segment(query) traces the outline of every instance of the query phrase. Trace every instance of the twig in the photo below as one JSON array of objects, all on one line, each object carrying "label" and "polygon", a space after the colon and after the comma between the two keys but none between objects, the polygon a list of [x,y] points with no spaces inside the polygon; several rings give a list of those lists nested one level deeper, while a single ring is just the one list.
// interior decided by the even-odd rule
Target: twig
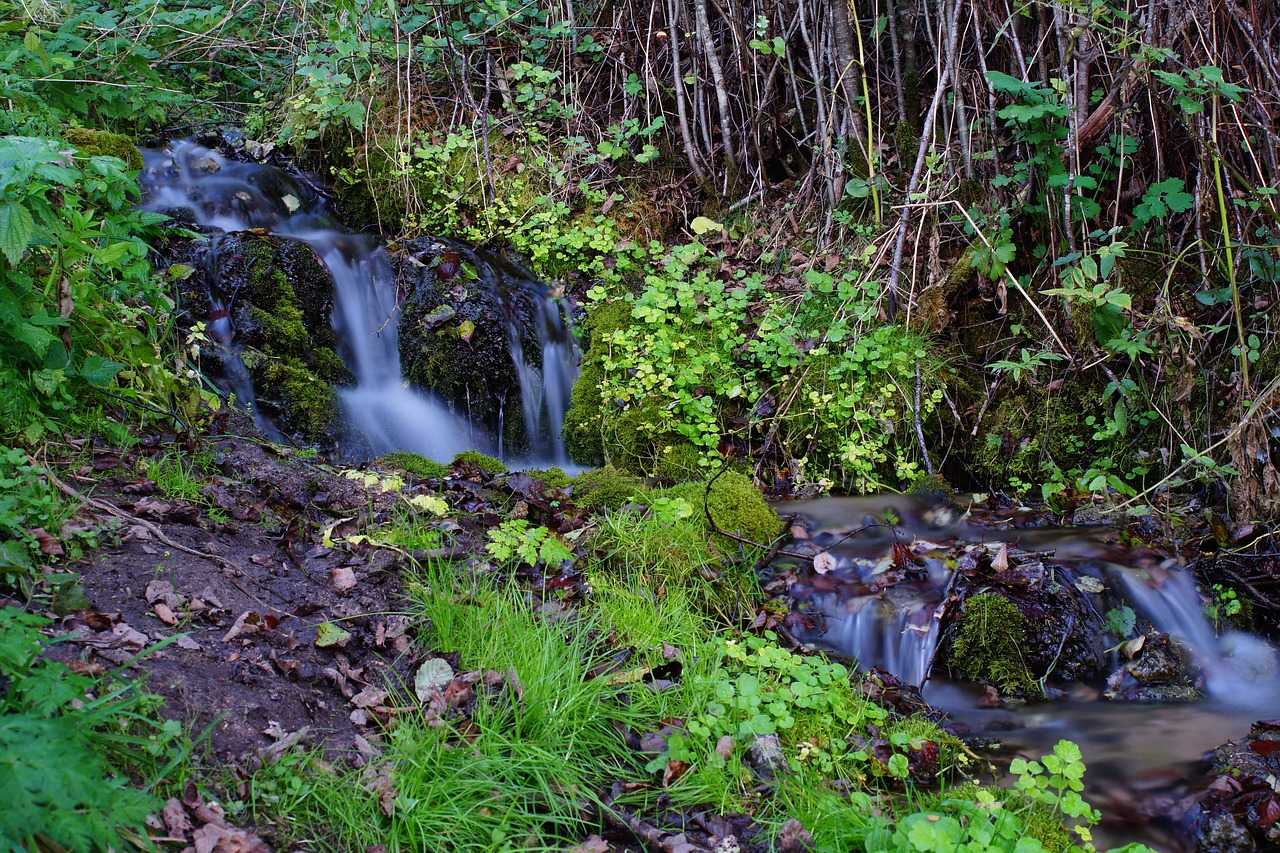
[{"label": "twig", "polygon": [[173,541],[164,534],[157,525],[131,514],[108,502],[87,497],[62,481],[46,468],[46,475],[59,490],[86,505],[143,527],[162,544],[175,550],[208,560],[223,568],[236,568],[232,562],[218,555],[202,552]]}]

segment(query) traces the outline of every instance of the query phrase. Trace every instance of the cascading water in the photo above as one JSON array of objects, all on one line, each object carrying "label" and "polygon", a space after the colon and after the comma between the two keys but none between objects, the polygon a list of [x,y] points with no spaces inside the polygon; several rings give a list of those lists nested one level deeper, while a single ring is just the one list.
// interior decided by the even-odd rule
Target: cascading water
[{"label": "cascading water", "polygon": [[[398,333],[400,309],[396,296],[396,276],[388,253],[374,236],[345,232],[328,212],[319,195],[278,168],[232,160],[193,142],[179,142],[162,152],[146,152],[147,167],[143,175],[147,209],[164,212],[185,211],[202,227],[230,233],[258,229],[309,245],[333,278],[335,301],[332,323],[342,342],[341,353],[356,382],[340,394],[349,423],[357,429],[373,454],[405,449],[444,461],[465,449],[495,449],[488,436],[440,402],[408,387],[402,374]],[[540,366],[527,365],[517,332],[511,354],[519,373],[530,442],[536,458],[566,462],[560,432],[577,368],[577,351],[559,305],[545,296],[546,288],[524,273],[503,275],[501,284],[519,279],[523,293],[537,291],[538,326],[542,341]],[[212,328],[226,353],[227,375],[239,400],[253,410],[253,391],[228,325],[222,333]],[[226,319],[226,307],[210,299]]]},{"label": "cascading water", "polygon": [[1206,692],[1221,701],[1244,707],[1272,709],[1280,705],[1280,684],[1278,680],[1276,650],[1262,639],[1239,631],[1227,631],[1218,636],[1207,618],[1205,607],[1190,574],[1181,570],[1136,571],[1115,566],[1111,573],[1121,579],[1128,600],[1160,631],[1175,639],[1188,651],[1204,676]]}]

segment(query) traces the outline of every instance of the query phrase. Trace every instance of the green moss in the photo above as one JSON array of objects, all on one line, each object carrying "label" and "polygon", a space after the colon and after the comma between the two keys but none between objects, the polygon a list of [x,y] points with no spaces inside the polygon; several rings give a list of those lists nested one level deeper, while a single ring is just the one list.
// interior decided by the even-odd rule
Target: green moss
[{"label": "green moss", "polygon": [[970,596],[965,602],[960,627],[952,647],[951,667],[972,681],[994,686],[1007,695],[1038,696],[1043,693],[1024,660],[1023,651],[1027,644],[1027,627],[1025,617],[1011,601],[990,591]]},{"label": "green moss", "polygon": [[653,475],[658,478],[678,482],[701,476],[700,453],[695,446],[686,442],[660,447],[656,453],[656,463],[653,468]]},{"label": "green moss", "polygon": [[644,501],[650,490],[640,478],[612,467],[606,466],[582,474],[573,479],[574,497],[579,506],[591,509],[606,509],[615,510],[635,500]]},{"label": "green moss", "polygon": [[123,135],[95,129],[70,127],[65,129],[64,134],[66,141],[75,147],[81,156],[87,157],[100,156],[115,157],[124,161],[130,170],[140,170],[144,168],[143,157],[137,146],[127,137]]},{"label": "green moss", "polygon": [[1085,468],[1100,451],[1093,439],[1095,428],[1085,423],[1087,417],[1104,415],[1096,401],[1101,399],[1101,389],[1080,378],[1071,378],[1059,390],[1051,391],[1047,381],[1037,386],[1017,385],[992,408],[973,454],[974,469],[1001,487],[1015,478],[1027,484],[1043,483],[1055,469],[1065,472]]},{"label": "green moss", "polygon": [[442,479],[448,476],[450,471],[449,466],[412,452],[398,451],[384,455],[380,461],[384,464],[424,478],[437,479]]},{"label": "green moss", "polygon": [[897,148],[898,167],[905,174],[910,174],[917,158],[920,141],[919,132],[910,122],[900,121],[895,124],[894,133],[895,144]]},{"label": "green moss", "polygon": [[696,519],[705,525],[708,511],[719,530],[739,535],[762,545],[768,545],[781,532],[782,524],[780,517],[768,504],[749,476],[726,471],[714,480],[709,492],[706,482],[691,481],[663,490],[657,494],[684,499],[694,506]]},{"label": "green moss", "polygon": [[258,399],[263,402],[268,396],[274,397],[286,428],[313,436],[331,436],[340,421],[340,406],[334,389],[327,383],[320,380],[303,365],[294,360],[266,361],[258,372],[259,379],[254,382],[262,389]]},{"label": "green moss", "polygon": [[605,462],[604,438],[607,416],[599,388],[605,377],[604,361],[608,350],[608,341],[615,331],[624,328],[631,323],[631,303],[624,301],[594,304],[586,322],[586,347],[579,378],[573,388],[570,407],[566,415],[563,431],[565,443],[572,460],[581,465],[602,466]]},{"label": "green moss", "polygon": [[473,466],[493,475],[504,473],[508,471],[506,464],[495,458],[476,451],[472,450],[459,453],[453,460],[453,465],[464,465]]},{"label": "green moss", "polygon": [[530,469],[524,472],[536,479],[541,480],[548,489],[567,489],[573,482],[573,478],[559,467],[554,466],[548,469]]},{"label": "green moss", "polygon": [[941,728],[937,723],[917,714],[892,721],[883,731],[883,736],[892,743],[895,735],[906,736],[911,742],[930,741],[938,745],[939,755],[939,769],[944,771],[954,766],[961,752],[961,741]]}]

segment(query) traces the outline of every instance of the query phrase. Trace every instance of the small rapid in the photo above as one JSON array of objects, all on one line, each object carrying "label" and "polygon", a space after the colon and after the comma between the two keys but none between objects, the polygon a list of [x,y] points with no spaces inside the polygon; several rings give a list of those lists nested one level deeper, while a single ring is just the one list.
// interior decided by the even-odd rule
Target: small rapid
[{"label": "small rapid", "polygon": [[[1085,795],[1108,816],[1095,837],[1116,845],[1140,840],[1168,853],[1195,850],[1203,807],[1223,792],[1208,788],[1209,754],[1232,739],[1251,744],[1251,728],[1280,709],[1280,674],[1275,647],[1261,638],[1236,630],[1215,630],[1193,575],[1178,557],[1148,546],[1132,546],[1107,525],[1057,529],[1032,512],[1004,512],[974,505],[960,511],[948,503],[871,497],[822,499],[788,504],[782,509],[798,513],[797,538],[787,549],[813,555],[813,567],[778,563],[798,610],[812,626],[796,638],[855,660],[861,670],[881,669],[920,689],[925,702],[947,715],[949,729],[974,741],[998,766],[1016,756],[1039,757],[1063,738],[1078,743],[1088,767]],[[1033,688],[1024,699],[962,680],[953,657],[970,599],[991,592],[1015,603],[1026,624],[1017,652],[1051,701],[1044,701]]]},{"label": "small rapid", "polygon": [[[340,340],[339,353],[355,381],[338,392],[346,419],[359,435],[359,442],[373,456],[401,449],[444,461],[469,448],[505,455],[500,430],[497,436],[429,393],[408,386],[401,366],[400,307],[394,263],[377,236],[346,231],[329,211],[322,196],[303,181],[276,167],[233,160],[194,142],[182,140],[164,150],[144,152],[147,164],[143,174],[146,210],[185,215],[204,230],[215,232],[208,257],[215,258],[219,233],[258,231],[307,244],[333,279],[334,305],[331,322]],[[538,364],[529,364],[516,330],[509,331],[511,357],[521,380],[521,403],[533,458],[567,463],[560,433],[572,385],[577,375],[578,351],[566,319],[567,308],[548,296],[548,288],[514,263],[499,264],[491,257],[466,249],[481,275],[496,287],[517,287],[503,299],[524,299],[536,307],[541,345]],[[228,307],[211,291],[210,329],[220,345],[228,388],[274,438],[280,433],[259,411],[229,316]],[[216,268],[209,277],[216,283]]]}]

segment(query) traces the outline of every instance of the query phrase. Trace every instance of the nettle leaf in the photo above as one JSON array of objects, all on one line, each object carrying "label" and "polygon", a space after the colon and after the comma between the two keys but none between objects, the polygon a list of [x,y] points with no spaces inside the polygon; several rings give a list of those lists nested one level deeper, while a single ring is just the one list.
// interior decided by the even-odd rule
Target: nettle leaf
[{"label": "nettle leaf", "polygon": [[94,355],[86,358],[78,372],[79,376],[91,384],[100,387],[104,387],[111,383],[118,373],[124,369],[125,365],[100,355]]},{"label": "nettle leaf", "polygon": [[35,234],[35,223],[30,213],[23,205],[13,202],[8,202],[0,205],[0,249],[12,265],[17,266]]}]

